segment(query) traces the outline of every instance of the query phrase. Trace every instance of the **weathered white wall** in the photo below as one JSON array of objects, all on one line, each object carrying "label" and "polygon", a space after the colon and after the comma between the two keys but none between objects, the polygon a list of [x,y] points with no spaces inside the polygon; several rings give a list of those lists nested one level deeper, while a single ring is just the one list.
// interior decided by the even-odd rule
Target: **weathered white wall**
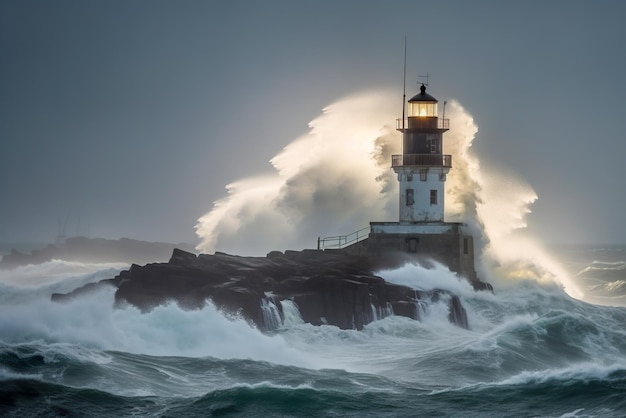
[{"label": "weathered white wall", "polygon": [[[397,167],[393,169],[396,171],[400,185],[399,190],[399,222],[443,222],[444,218],[444,205],[445,197],[444,193],[445,185],[445,176],[448,172],[450,168],[440,167],[430,167],[428,169],[425,181],[420,180],[420,171],[407,167]],[[407,205],[407,189],[413,189],[414,197],[414,201],[413,205]],[[437,190],[437,205],[432,205],[430,201],[430,190]]]}]

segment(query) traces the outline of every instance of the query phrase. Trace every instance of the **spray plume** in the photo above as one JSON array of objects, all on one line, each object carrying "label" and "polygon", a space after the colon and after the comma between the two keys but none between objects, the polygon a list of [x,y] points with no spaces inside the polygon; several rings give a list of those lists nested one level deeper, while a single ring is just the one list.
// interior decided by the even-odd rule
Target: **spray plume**
[{"label": "spray plume", "polygon": [[393,181],[393,174],[389,168],[390,154],[398,152],[399,136],[391,125],[395,120],[393,115],[380,109],[393,109],[395,98],[390,92],[372,92],[351,96],[326,107],[322,114],[309,124],[310,132],[293,141],[270,161],[275,170],[272,175],[260,176],[235,182],[227,186],[228,196],[215,202],[213,209],[198,220],[196,231],[201,240],[198,249],[207,253],[215,250],[251,254],[263,254],[272,249],[297,249],[314,247],[318,236],[345,234],[364,227],[372,220],[393,220],[397,215],[390,213],[397,186]]},{"label": "spray plume", "polygon": [[[397,182],[390,166],[391,154],[400,153],[401,136],[391,125],[396,118],[389,110],[395,108],[398,96],[386,90],[356,94],[336,102],[323,109],[323,113],[309,124],[310,132],[294,140],[270,161],[275,173],[237,181],[227,186],[227,196],[215,202],[213,209],[198,220],[196,232],[200,239],[197,249],[204,252],[222,251],[260,256],[270,250],[284,248],[297,249],[314,247],[318,236],[343,235],[364,227],[371,221],[397,221]],[[478,129],[471,115],[455,100],[450,100],[446,109],[452,125],[444,140],[445,153],[452,155],[453,167],[446,181],[446,221],[467,223],[482,251],[480,274],[492,280],[499,278],[530,278],[538,280],[550,279],[559,282],[571,296],[581,297],[580,293],[563,269],[533,240],[523,234],[526,216],[537,197],[534,191],[522,181],[499,173],[488,173],[470,149]]]}]

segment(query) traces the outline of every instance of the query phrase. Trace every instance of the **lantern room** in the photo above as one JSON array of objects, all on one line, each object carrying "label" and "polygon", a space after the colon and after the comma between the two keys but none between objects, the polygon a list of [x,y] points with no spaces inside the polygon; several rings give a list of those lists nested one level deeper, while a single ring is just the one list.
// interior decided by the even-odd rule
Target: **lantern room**
[{"label": "lantern room", "polygon": [[408,117],[437,117],[437,105],[438,101],[433,97],[426,93],[426,88],[423,83],[420,88],[420,93],[411,98],[408,102]]}]

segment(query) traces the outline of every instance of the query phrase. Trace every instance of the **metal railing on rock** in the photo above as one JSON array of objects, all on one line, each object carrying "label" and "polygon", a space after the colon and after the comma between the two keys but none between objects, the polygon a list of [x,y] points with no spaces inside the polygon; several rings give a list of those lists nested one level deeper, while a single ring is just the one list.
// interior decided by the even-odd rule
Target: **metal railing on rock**
[{"label": "metal railing on rock", "polygon": [[327,249],[339,249],[343,248],[363,240],[369,236],[370,231],[370,227],[368,226],[357,231],[351,233],[347,235],[334,236],[326,237],[318,237],[318,243],[317,248],[318,250]]}]

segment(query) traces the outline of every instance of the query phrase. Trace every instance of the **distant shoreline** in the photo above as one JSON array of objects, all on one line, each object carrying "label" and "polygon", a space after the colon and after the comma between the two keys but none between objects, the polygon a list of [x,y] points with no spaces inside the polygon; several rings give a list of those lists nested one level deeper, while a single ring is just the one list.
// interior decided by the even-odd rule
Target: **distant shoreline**
[{"label": "distant shoreline", "polygon": [[148,242],[127,238],[122,238],[115,240],[100,238],[72,237],[59,244],[50,244],[29,242],[17,243],[0,243],[0,269],[10,269],[31,264],[39,264],[56,259],[71,261],[99,263],[100,262],[119,262],[143,264],[168,260],[174,248],[178,248],[191,252],[195,252],[193,244],[179,243]]}]

